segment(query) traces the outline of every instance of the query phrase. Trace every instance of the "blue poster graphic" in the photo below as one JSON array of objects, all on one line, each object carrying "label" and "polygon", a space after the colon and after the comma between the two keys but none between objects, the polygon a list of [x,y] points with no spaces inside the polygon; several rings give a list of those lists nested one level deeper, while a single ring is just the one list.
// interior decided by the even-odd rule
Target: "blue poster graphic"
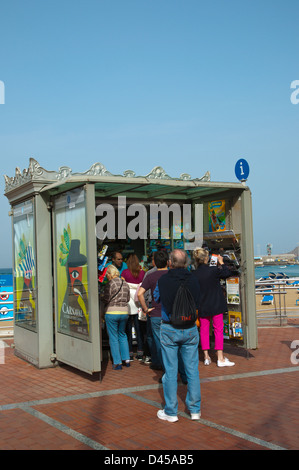
[{"label": "blue poster graphic", "polygon": [[0,274],[0,321],[11,320],[13,319],[13,279],[12,275],[8,274]]}]

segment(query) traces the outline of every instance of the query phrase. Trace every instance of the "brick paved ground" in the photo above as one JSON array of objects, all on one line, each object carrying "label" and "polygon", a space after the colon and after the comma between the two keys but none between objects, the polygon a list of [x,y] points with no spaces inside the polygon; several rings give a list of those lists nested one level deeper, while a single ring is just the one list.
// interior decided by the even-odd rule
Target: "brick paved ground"
[{"label": "brick paved ground", "polygon": [[[215,359],[209,367],[200,366],[202,401],[202,419],[197,422],[191,421],[184,404],[186,386],[180,383],[178,387],[179,405],[179,421],[175,423],[162,422],[155,415],[163,403],[163,389],[158,380],[162,374],[136,361],[127,369],[113,372],[110,362],[104,364],[102,381],[67,366],[39,370],[15,356],[11,346],[12,340],[6,340],[5,363],[0,366],[1,375],[0,390],[0,449],[30,449],[85,450],[89,449],[134,450],[232,450],[299,449],[299,409],[298,405],[299,361],[299,333],[298,322],[289,321],[289,326],[284,328],[258,328],[259,348],[247,354],[243,349],[225,345],[225,352],[237,365],[232,368],[217,368]],[[298,340],[298,355],[291,345],[294,340]]]}]

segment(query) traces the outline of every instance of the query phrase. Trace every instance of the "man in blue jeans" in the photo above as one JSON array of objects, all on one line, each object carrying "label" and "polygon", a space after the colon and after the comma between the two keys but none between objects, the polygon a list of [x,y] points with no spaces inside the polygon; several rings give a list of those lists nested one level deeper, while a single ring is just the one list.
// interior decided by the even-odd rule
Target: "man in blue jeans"
[{"label": "man in blue jeans", "polygon": [[171,312],[175,297],[181,283],[185,282],[193,297],[196,305],[199,303],[199,285],[197,280],[193,274],[186,269],[189,261],[187,254],[184,250],[174,250],[170,256],[170,270],[158,280],[156,291],[154,294],[157,301],[159,297],[162,307],[162,317],[161,332],[160,336],[163,360],[165,371],[162,379],[165,403],[165,410],[159,410],[157,414],[158,418],[172,422],[178,421],[177,412],[178,408],[177,391],[177,382],[179,353],[183,362],[187,379],[187,386],[186,405],[189,410],[191,415],[191,419],[196,420],[200,419],[201,399],[200,383],[198,367],[199,365],[198,352],[199,336],[196,324],[190,326],[189,324],[187,328],[175,328],[170,322]]}]

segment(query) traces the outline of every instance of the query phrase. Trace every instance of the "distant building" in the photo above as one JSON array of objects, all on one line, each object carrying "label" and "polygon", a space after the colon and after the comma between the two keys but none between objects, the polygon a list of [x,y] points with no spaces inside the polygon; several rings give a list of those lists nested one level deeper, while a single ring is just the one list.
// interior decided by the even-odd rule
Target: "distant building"
[{"label": "distant building", "polygon": [[293,264],[298,264],[298,261],[296,255],[292,253],[287,253],[285,254],[281,254],[275,255],[271,254],[270,256],[268,255],[262,256],[261,259],[264,265],[279,265],[284,264],[288,265]]}]

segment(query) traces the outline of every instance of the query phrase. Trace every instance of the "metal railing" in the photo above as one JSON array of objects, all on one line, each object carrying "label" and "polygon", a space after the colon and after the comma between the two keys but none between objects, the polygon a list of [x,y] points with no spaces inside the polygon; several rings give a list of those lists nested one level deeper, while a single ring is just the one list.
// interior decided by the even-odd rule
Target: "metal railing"
[{"label": "metal railing", "polygon": [[[299,294],[299,283],[298,278],[269,278],[265,279],[255,280],[255,292],[257,296],[262,296],[261,305],[264,296],[273,296],[273,309],[270,308],[267,312],[268,314],[274,311],[274,315],[280,318],[280,323],[281,325],[281,320],[287,316],[286,295],[289,290],[297,290]],[[260,309],[256,311],[261,313],[261,312],[265,313],[265,310]],[[296,305],[292,306],[295,310]]]}]

